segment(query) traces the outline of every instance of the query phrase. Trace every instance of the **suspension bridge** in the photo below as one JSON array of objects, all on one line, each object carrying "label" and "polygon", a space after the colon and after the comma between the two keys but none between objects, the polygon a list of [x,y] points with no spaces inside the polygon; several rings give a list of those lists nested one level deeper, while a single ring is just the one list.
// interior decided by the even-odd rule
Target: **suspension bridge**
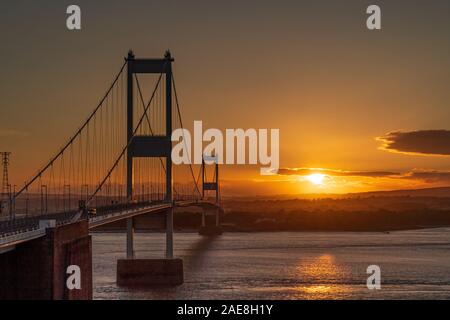
[{"label": "suspension bridge", "polygon": [[[170,284],[174,285],[183,283],[182,261],[173,257],[173,223],[174,207],[198,206],[202,209],[202,223],[200,234],[220,234],[220,217],[221,210],[218,161],[213,155],[205,156],[201,165],[172,165],[171,155],[172,147],[171,134],[174,129],[183,127],[182,117],[173,70],[174,60],[168,50],[161,59],[139,59],[130,51],[103,97],[87,118],[76,131],[45,165],[15,192],[3,197],[0,218],[0,298],[87,299],[92,298],[92,245],[89,231],[119,221],[126,221],[126,259],[117,260],[117,281],[119,285]],[[135,219],[140,215],[162,214],[166,240],[165,257],[161,259],[137,259],[134,250]],[[82,286],[80,290],[69,290],[66,285],[66,268],[72,265],[80,266]],[[215,224],[208,226],[205,218],[207,214],[215,215]],[[207,170],[208,164],[215,164],[212,170]]]}]

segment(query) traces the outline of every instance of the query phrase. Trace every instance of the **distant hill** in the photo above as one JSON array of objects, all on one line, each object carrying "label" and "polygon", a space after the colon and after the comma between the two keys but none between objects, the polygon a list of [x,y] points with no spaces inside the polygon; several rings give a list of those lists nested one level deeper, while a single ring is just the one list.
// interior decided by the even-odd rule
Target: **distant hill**
[{"label": "distant hill", "polygon": [[[404,230],[438,227],[450,227],[450,187],[402,190],[341,194],[307,194],[242,197],[224,197],[223,206],[225,213],[221,222],[228,226],[227,231],[381,231]],[[188,212],[183,216],[177,214],[179,228],[191,227]]]},{"label": "distant hill", "polygon": [[357,197],[371,197],[375,196],[378,197],[382,196],[389,197],[397,197],[401,196],[402,197],[406,196],[417,197],[450,197],[450,187],[439,187],[435,188],[427,188],[421,189],[403,190],[381,191],[372,192],[356,193],[349,193],[344,196]]},{"label": "distant hill", "polygon": [[436,187],[434,188],[410,189],[383,191],[377,191],[356,193],[336,194],[320,193],[322,194],[300,194],[296,195],[292,194],[282,194],[270,196],[265,195],[245,196],[240,197],[236,196],[223,196],[223,200],[256,200],[260,199],[269,200],[304,199],[323,199],[330,198],[334,199],[357,198],[380,197],[434,197],[443,198],[450,197],[450,187]]}]

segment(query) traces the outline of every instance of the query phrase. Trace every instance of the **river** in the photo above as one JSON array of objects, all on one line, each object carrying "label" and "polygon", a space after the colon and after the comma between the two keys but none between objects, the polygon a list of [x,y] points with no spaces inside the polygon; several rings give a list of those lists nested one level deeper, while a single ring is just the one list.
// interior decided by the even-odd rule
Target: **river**
[{"label": "river", "polygon": [[[116,260],[125,257],[125,235],[117,233],[93,233],[94,299],[407,299],[450,299],[450,228],[432,229],[383,233],[332,232],[275,232],[253,233],[226,233],[215,238],[205,238],[193,233],[176,233],[174,238],[175,246],[175,256],[183,259],[185,283],[179,287],[131,290],[115,286],[116,270]],[[138,258],[160,258],[164,256],[165,235],[157,233],[137,233],[135,239],[136,254]],[[366,271],[369,265],[378,265],[381,269],[381,290],[369,290],[366,285],[368,275]]]}]

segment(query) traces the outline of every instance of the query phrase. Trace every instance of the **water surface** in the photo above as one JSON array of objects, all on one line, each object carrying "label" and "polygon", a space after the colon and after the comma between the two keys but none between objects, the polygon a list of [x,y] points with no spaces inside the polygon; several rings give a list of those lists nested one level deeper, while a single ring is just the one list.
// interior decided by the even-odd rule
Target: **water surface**
[{"label": "water surface", "polygon": [[[320,233],[298,232],[248,233],[226,233],[215,238],[205,238],[193,233],[175,233],[175,255],[183,259],[185,283],[179,287],[138,290],[129,290],[116,287],[116,260],[125,257],[125,234],[93,233],[94,298],[99,299],[407,299],[450,299],[450,228],[384,233]],[[160,258],[164,256],[165,234],[140,234],[135,237],[136,254],[138,258]],[[367,277],[366,270],[368,266],[376,264],[381,268],[382,290],[368,290],[366,284]]]}]

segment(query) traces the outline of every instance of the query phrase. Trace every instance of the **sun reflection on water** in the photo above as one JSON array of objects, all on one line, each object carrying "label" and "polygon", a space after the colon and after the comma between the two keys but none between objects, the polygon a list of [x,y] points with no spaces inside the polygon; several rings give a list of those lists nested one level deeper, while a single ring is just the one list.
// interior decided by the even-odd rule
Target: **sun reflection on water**
[{"label": "sun reflection on water", "polygon": [[324,254],[315,258],[306,260],[302,260],[296,268],[297,276],[302,284],[295,287],[295,291],[303,298],[310,299],[337,299],[342,295],[351,291],[350,287],[340,283],[344,279],[348,276],[349,270],[338,264],[334,256],[329,254]]}]

